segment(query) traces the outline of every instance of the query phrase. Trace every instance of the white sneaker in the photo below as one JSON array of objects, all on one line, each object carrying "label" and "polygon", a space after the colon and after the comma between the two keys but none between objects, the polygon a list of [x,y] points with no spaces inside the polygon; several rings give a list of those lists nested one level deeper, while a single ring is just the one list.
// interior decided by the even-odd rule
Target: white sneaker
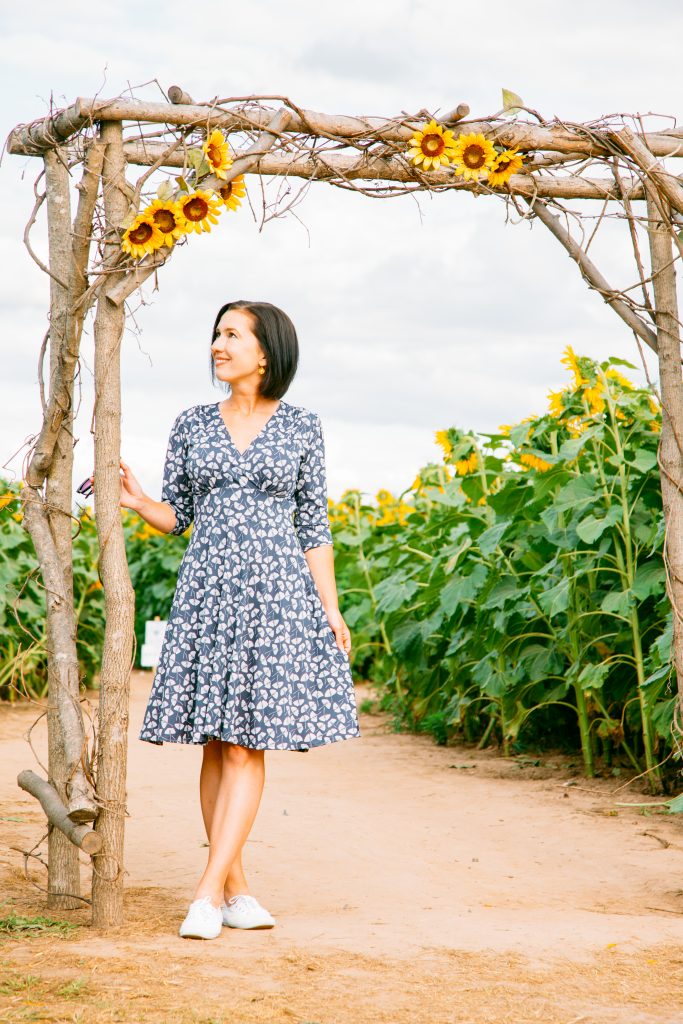
[{"label": "white sneaker", "polygon": [[218,937],[222,930],[222,916],[221,909],[213,904],[209,897],[202,897],[191,903],[186,917],[179,928],[179,936],[186,938],[193,938],[210,939]]},{"label": "white sneaker", "polygon": [[228,901],[221,904],[222,923],[226,926],[240,928],[269,928],[275,926],[276,920],[251,894],[240,894],[230,897]]}]

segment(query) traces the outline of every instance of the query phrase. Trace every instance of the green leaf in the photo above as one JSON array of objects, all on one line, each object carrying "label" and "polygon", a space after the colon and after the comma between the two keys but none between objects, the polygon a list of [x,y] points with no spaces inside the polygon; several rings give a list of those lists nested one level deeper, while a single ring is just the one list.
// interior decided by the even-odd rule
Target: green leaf
[{"label": "green leaf", "polygon": [[516,578],[508,575],[497,582],[481,607],[485,609],[502,608],[507,600],[521,596],[519,584]]},{"label": "green leaf", "polygon": [[377,612],[387,613],[395,611],[412,598],[418,589],[417,583],[401,575],[396,575],[380,582],[375,589],[377,600]]},{"label": "green leaf", "polygon": [[619,506],[613,505],[608,510],[606,515],[601,518],[591,514],[584,518],[576,527],[576,531],[579,537],[586,543],[591,544],[600,537],[607,528],[612,526],[619,520],[621,513]]},{"label": "green leaf", "polygon": [[157,197],[162,201],[167,201],[171,199],[173,195],[173,189],[169,181],[165,178],[159,185],[157,189]]},{"label": "green leaf", "polygon": [[583,474],[572,479],[560,489],[553,504],[554,509],[558,511],[576,508],[594,500],[596,496],[596,479],[590,474]]},{"label": "green leaf", "polygon": [[509,525],[509,521],[503,521],[482,532],[477,541],[477,545],[481,553],[485,556],[491,555],[498,545]]},{"label": "green leaf", "polygon": [[640,601],[644,600],[649,596],[656,594],[664,594],[666,577],[665,568],[660,559],[653,559],[639,566],[636,572],[632,590]]},{"label": "green leaf", "polygon": [[601,608],[604,612],[628,617],[630,611],[635,602],[635,596],[632,590],[626,590],[624,591],[614,591],[607,594],[601,604]]},{"label": "green leaf", "polygon": [[683,793],[671,800],[666,802],[668,807],[668,813],[683,813]]},{"label": "green leaf", "polygon": [[211,167],[207,160],[203,159],[197,167],[196,170],[196,178],[199,179],[205,176],[211,172]]},{"label": "green leaf", "polygon": [[206,159],[203,150],[194,148],[187,151],[187,159],[190,166],[191,167],[196,170],[202,163]]},{"label": "green leaf", "polygon": [[512,114],[519,113],[524,105],[524,103],[521,97],[513,91],[503,88],[502,91],[502,98],[503,108],[507,113]]},{"label": "green leaf", "polygon": [[627,459],[627,464],[633,467],[640,472],[647,473],[657,465],[657,457],[656,453],[642,448],[636,450],[632,458]]},{"label": "green leaf", "polygon": [[175,180],[181,190],[188,193],[190,192],[190,188],[187,182],[183,176],[176,176]]},{"label": "green leaf", "polygon": [[578,677],[578,682],[582,690],[597,689],[601,689],[610,669],[610,665],[603,663],[598,664],[588,664],[583,668]]},{"label": "green leaf", "polygon": [[550,617],[552,617],[566,610],[569,604],[570,594],[570,583],[569,579],[565,578],[554,586],[543,591],[538,597],[538,602],[546,614]]}]

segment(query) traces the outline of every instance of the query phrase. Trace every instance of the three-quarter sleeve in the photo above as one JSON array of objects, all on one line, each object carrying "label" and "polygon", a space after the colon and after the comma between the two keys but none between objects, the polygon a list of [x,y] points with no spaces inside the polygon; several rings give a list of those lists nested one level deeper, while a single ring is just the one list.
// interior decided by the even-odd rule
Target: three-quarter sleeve
[{"label": "three-quarter sleeve", "polygon": [[169,532],[176,535],[184,533],[194,520],[194,500],[191,482],[187,472],[186,460],[187,448],[185,414],[181,412],[176,418],[170,432],[164,467],[161,500],[171,506],[176,516],[176,524]]},{"label": "three-quarter sleeve", "polygon": [[328,515],[328,505],[324,438],[320,417],[314,413],[312,430],[309,436],[308,446],[301,459],[297,483],[294,494],[295,505],[293,522],[298,539],[303,551],[313,547],[333,544],[333,540]]}]

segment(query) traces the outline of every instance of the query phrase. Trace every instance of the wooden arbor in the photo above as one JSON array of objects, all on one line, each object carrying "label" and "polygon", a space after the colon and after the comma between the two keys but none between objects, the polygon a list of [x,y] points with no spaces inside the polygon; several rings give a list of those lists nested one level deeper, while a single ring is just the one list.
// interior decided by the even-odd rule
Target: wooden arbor
[{"label": "wooden arbor", "polygon": [[[658,357],[663,419],[659,458],[666,529],[667,590],[674,610],[673,658],[679,689],[678,733],[683,702],[683,387],[675,265],[683,253],[683,183],[663,162],[683,155],[683,129],[647,132],[640,117],[611,117],[588,123],[549,121],[514,97],[505,96],[502,111],[472,121],[464,104],[437,118],[439,131],[425,129],[433,114],[424,110],[391,118],[332,115],[301,109],[285,97],[227,97],[197,104],[178,87],[170,87],[167,101],[78,99],[70,106],[13,129],[6,143],[9,153],[42,158],[35,203],[24,238],[30,253],[51,281],[49,330],[40,349],[40,363],[49,340],[50,370],[40,429],[35,438],[22,489],[25,525],[35,546],[46,591],[49,646],[48,780],[24,770],[18,783],[40,799],[49,820],[48,906],[73,907],[81,903],[78,846],[93,857],[92,923],[101,927],[122,921],[126,754],[134,599],[127,568],[119,510],[120,397],[119,350],[125,324],[126,300],[173,254],[172,240],[137,259],[122,250],[122,241],[148,195],[151,174],[168,175],[156,196],[173,198],[199,188],[215,195],[244,173],[303,180],[302,190],[315,180],[366,194],[386,196],[399,192],[456,190],[489,195],[542,222],[567,251],[587,284]],[[100,699],[94,745],[89,749],[81,714],[72,586],[71,538],[73,390],[84,320],[95,308],[95,505],[106,616]],[[621,291],[612,288],[588,254],[578,215],[562,204],[567,199],[593,199],[601,205],[598,225],[615,204],[627,230],[634,256],[634,285]],[[460,149],[461,166],[414,159],[435,153],[445,130],[474,141]],[[222,173],[200,148],[217,128],[232,145],[234,160]],[[31,249],[30,230],[43,203],[47,206],[49,267]],[[498,183],[477,162],[477,153],[497,148]],[[71,209],[70,180],[80,167],[77,208]],[[649,243],[649,270],[640,249],[643,230]],[[128,181],[127,168],[145,167],[135,182]]]}]

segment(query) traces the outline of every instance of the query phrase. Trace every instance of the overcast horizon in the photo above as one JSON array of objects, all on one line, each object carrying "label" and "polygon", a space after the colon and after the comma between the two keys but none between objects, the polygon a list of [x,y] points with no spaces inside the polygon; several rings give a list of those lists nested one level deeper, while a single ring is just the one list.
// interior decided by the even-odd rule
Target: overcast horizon
[{"label": "overcast horizon", "polygon": [[[546,409],[548,392],[569,380],[559,358],[568,343],[579,354],[641,362],[633,335],[594,290],[590,292],[567,253],[541,223],[507,218],[503,199],[452,192],[374,199],[315,182],[292,214],[269,221],[259,233],[259,178],[246,176],[256,218],[247,203],[178,250],[143,291],[146,303],[128,325],[122,348],[123,456],[150,495],[158,499],[170,423],[182,408],[224,397],[209,381],[208,338],[216,311],[225,302],[241,298],[271,301],[291,315],[302,347],[299,371],[284,400],[318,411],[325,427],[329,497],[355,486],[371,496],[381,487],[402,492],[426,462],[442,460],[433,433],[451,425],[485,432]],[[616,111],[646,114],[647,129],[671,127],[680,116],[679,43],[683,14],[674,2],[651,3],[647,19],[632,0],[615,5],[573,4],[571,21],[536,1],[515,21],[508,6],[494,0],[481,10],[435,3],[348,3],[331,17],[310,1],[283,10],[263,1],[228,12],[225,37],[215,29],[226,9],[212,0],[193,12],[172,0],[160,15],[127,2],[95,10],[80,0],[58,10],[41,0],[32,5],[30,23],[19,9],[3,9],[3,142],[13,126],[46,115],[50,104],[66,106],[78,96],[112,96],[155,78],[166,88],[177,82],[198,101],[231,94],[285,94],[301,107],[333,113],[390,116],[424,107],[445,112],[465,101],[472,119],[498,111],[504,86],[545,116],[585,122]],[[2,153],[1,291],[5,326],[1,416],[3,473],[20,479],[26,439],[39,430],[38,352],[48,324],[49,282],[28,254],[21,238],[33,205],[40,160]],[[630,286],[636,278],[626,223],[612,218],[601,227],[590,254],[612,286]],[[92,470],[92,318],[83,339],[75,473],[76,485]],[[31,236],[38,255],[46,261],[45,208]],[[189,19],[196,16],[215,31],[194,36]],[[156,84],[134,90],[137,98],[161,98]],[[571,207],[597,214],[601,204],[571,203]],[[650,352],[647,363],[654,378],[657,364]],[[642,384],[641,370],[627,375]],[[130,167],[129,180],[143,170]]]}]

